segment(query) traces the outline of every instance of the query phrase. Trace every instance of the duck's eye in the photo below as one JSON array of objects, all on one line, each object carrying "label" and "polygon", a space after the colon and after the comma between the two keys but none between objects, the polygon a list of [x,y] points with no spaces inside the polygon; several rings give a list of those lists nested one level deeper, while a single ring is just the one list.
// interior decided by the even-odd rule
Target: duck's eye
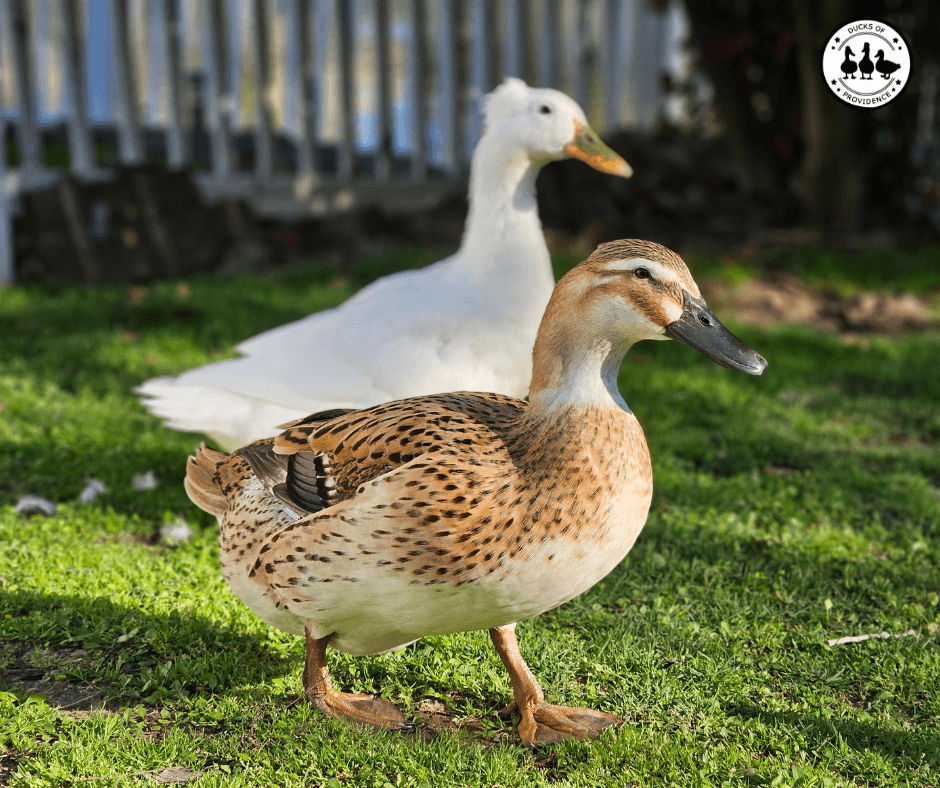
[{"label": "duck's eye", "polygon": [[634,274],[637,278],[642,279],[647,279],[651,278],[651,274],[649,270],[641,267],[634,270]]},{"label": "duck's eye", "polygon": [[548,105],[544,104],[540,106],[539,112],[542,114],[549,114],[552,112],[552,108]]}]

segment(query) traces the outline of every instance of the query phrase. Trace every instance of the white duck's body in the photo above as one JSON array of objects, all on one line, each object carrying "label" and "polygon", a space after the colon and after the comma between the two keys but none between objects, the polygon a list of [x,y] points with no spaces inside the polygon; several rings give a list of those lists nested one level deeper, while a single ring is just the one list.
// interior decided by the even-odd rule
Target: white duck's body
[{"label": "white duck's body", "polygon": [[[318,410],[367,407],[395,399],[456,390],[490,391],[524,398],[532,372],[531,347],[554,284],[549,255],[539,222],[534,181],[543,163],[572,154],[603,170],[626,177],[630,167],[594,137],[578,104],[557,91],[532,89],[518,80],[507,80],[486,102],[486,130],[475,151],[471,167],[470,210],[461,247],[454,255],[427,268],[399,273],[375,281],[340,306],[254,336],[234,348],[244,357],[208,365],[171,378],[152,378],[137,389],[148,409],[175,429],[208,433],[227,449],[274,434],[278,425]],[[550,126],[535,133],[531,129],[539,123]]]}]

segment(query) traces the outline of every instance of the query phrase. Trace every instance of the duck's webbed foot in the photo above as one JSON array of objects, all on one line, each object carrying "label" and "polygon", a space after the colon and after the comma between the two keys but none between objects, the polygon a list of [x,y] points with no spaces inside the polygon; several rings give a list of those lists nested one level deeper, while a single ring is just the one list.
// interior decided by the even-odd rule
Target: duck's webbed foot
[{"label": "duck's webbed foot", "polygon": [[522,716],[517,730],[526,747],[557,742],[573,736],[579,739],[596,737],[607,726],[623,721],[615,715],[584,708],[568,707],[546,703],[540,687],[520,654],[514,631],[515,625],[490,629],[490,635],[495,647],[510,675],[514,697],[513,702],[499,713],[500,718],[507,719],[517,712]]},{"label": "duck's webbed foot", "polygon": [[601,730],[610,725],[621,722],[622,719],[614,715],[590,709],[555,705],[533,697],[532,702],[525,702],[521,708],[515,701],[497,714],[503,719],[509,719],[516,713],[520,713],[521,718],[518,728],[519,735],[525,745],[531,747],[537,744],[550,744],[572,737],[580,739],[597,737]]},{"label": "duck's webbed foot", "polygon": [[393,704],[379,697],[340,692],[330,689],[325,695],[317,696],[307,692],[307,698],[316,709],[330,716],[349,720],[359,724],[366,725],[376,730],[387,728],[404,728],[410,726],[405,717]]},{"label": "duck's webbed foot", "polygon": [[405,728],[410,726],[403,714],[390,702],[374,696],[341,692],[333,690],[326,663],[326,647],[329,636],[315,640],[306,630],[306,651],[303,675],[303,683],[305,695],[313,707],[327,715],[337,718],[347,719],[359,724],[368,726],[375,730],[389,728]]}]

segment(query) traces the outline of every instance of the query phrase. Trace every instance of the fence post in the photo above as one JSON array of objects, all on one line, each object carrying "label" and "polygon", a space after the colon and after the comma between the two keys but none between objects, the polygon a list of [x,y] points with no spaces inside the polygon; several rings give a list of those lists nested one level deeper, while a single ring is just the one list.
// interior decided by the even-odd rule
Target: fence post
[{"label": "fence post", "polygon": [[577,36],[576,59],[574,66],[574,97],[584,110],[589,121],[593,121],[592,114],[592,109],[588,102],[591,77],[590,59],[591,55],[589,43],[589,0],[577,0]]},{"label": "fence post", "polygon": [[300,180],[298,192],[306,197],[311,191],[315,174],[314,161],[315,127],[314,108],[315,98],[313,82],[315,73],[315,58],[314,54],[315,36],[311,26],[313,22],[311,11],[312,0],[290,0],[290,15],[296,22],[300,53],[298,58],[300,71],[298,78],[298,116],[299,120],[298,159],[297,173]]},{"label": "fence post", "polygon": [[355,147],[355,120],[356,102],[354,71],[356,44],[355,25],[350,0],[335,0],[338,5],[338,47],[342,102],[342,119],[341,132],[343,137],[338,148],[340,152],[338,174],[340,179],[349,180],[354,177],[353,166],[353,151]]},{"label": "fence post", "polygon": [[140,163],[143,158],[139,121],[139,92],[137,84],[136,64],[129,42],[129,22],[127,10],[128,0],[113,0],[115,43],[112,60],[112,70],[115,80],[115,108],[116,122],[119,132],[119,158],[124,165],[134,165]]},{"label": "fence post", "polygon": [[270,182],[273,170],[272,142],[267,94],[268,84],[268,34],[264,0],[252,0],[251,12],[255,27],[251,34],[251,52],[254,87],[255,159],[255,176],[262,185]]},{"label": "fence post", "polygon": [[0,286],[13,284],[15,279],[15,257],[13,245],[11,196],[8,190],[7,179],[7,164],[6,123],[0,118],[0,142],[2,146],[0,153]]},{"label": "fence post", "polygon": [[163,46],[166,68],[164,78],[167,88],[167,158],[169,166],[174,169],[182,168],[188,160],[188,148],[182,126],[180,94],[180,63],[182,51],[180,46],[179,21],[181,15],[178,0],[161,0],[164,19],[164,39]]},{"label": "fence post", "polygon": [[79,176],[90,173],[95,167],[89,132],[86,98],[87,78],[84,39],[80,17],[80,9],[79,0],[64,0],[63,5],[64,14],[69,85],[71,94],[71,111],[69,119],[69,151],[71,160],[70,169]]},{"label": "fence post", "polygon": [[12,8],[13,34],[10,42],[15,72],[16,87],[20,106],[17,140],[21,173],[28,179],[41,168],[41,158],[35,101],[35,66],[31,51],[32,27],[26,7],[26,0],[7,0]]},{"label": "fence post", "polygon": [[486,93],[487,73],[486,50],[486,29],[484,0],[473,0],[468,11],[468,47],[469,51],[468,64],[469,102],[466,121],[466,131],[467,149],[465,154],[469,161],[472,157],[473,150],[482,134],[482,96]]},{"label": "fence post", "polygon": [[524,0],[504,0],[503,9],[503,75],[507,77],[517,77],[527,81],[532,80],[529,71],[528,24],[529,15]]},{"label": "fence post", "polygon": [[392,90],[388,3],[384,0],[376,0],[375,5],[377,67],[378,71],[377,79],[376,126],[378,133],[378,149],[376,153],[376,180],[383,182],[387,181],[391,174],[392,132],[392,118],[390,110],[392,99]]},{"label": "fence post", "polygon": [[208,32],[208,39],[211,50],[210,57],[206,59],[210,66],[210,78],[206,81],[209,97],[207,110],[212,126],[211,160],[212,178],[219,185],[231,174],[231,145],[230,141],[231,103],[232,91],[226,89],[228,82],[228,54],[229,50],[226,33],[225,0],[207,0],[205,9]]},{"label": "fence post", "polygon": [[658,118],[661,104],[660,76],[664,61],[664,48],[665,20],[663,14],[645,3],[637,4],[634,19],[634,48],[630,78],[635,90],[635,112],[634,123],[643,130],[652,128]]},{"label": "fence post", "polygon": [[[15,280],[15,251],[13,247],[12,216],[12,195],[7,183],[7,160],[8,152],[6,140],[7,125],[0,114],[0,286],[13,284]],[[2,93],[3,84],[0,80],[0,109],[6,106],[8,97]],[[17,61],[15,56],[11,58],[15,72],[17,69]],[[7,6],[0,0],[0,8],[6,11]],[[17,45],[15,41],[6,42],[11,48]],[[8,29],[12,38],[15,37],[15,29]],[[4,30],[0,29],[0,39]],[[12,3],[12,0],[6,0],[6,3]]]},{"label": "fence post", "polygon": [[536,80],[539,87],[554,87],[556,83],[556,63],[557,59],[556,46],[558,23],[559,3],[546,1],[540,4],[539,21],[537,25],[539,32],[540,45],[537,49]]},{"label": "fence post", "polygon": [[468,17],[467,4],[456,0],[450,0],[453,10],[453,30],[452,43],[454,54],[454,75],[455,107],[454,142],[456,171],[465,172],[468,167],[468,122],[469,99],[468,86],[470,56],[466,25]]},{"label": "fence post", "polygon": [[634,88],[626,77],[630,72],[630,61],[635,45],[635,35],[634,26],[628,23],[634,4],[628,0],[608,0],[608,26],[609,34],[607,52],[607,127],[622,123],[632,115],[633,109],[632,92]]},{"label": "fence post", "polygon": [[422,180],[426,178],[428,161],[427,130],[427,90],[428,82],[427,67],[428,67],[425,0],[412,0],[412,21],[413,40],[410,81],[412,97],[413,139],[414,150],[411,165],[411,180]]},{"label": "fence post", "polygon": [[450,174],[457,171],[456,144],[456,74],[455,61],[456,57],[454,8],[450,0],[439,0],[438,10],[439,14],[438,37],[437,45],[438,55],[436,59],[438,68],[437,93],[435,111],[444,170]]}]

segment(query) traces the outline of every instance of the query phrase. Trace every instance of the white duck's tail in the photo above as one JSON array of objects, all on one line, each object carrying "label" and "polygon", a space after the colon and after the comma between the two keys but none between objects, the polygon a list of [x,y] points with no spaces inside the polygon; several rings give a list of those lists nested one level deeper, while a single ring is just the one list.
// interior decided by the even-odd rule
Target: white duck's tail
[{"label": "white duck's tail", "polygon": [[222,389],[188,384],[171,377],[149,379],[135,389],[147,410],[162,419],[167,427],[186,432],[197,432],[209,435],[227,450],[231,451],[258,439],[274,436],[278,431],[278,425],[306,416],[309,410],[291,408]]}]

